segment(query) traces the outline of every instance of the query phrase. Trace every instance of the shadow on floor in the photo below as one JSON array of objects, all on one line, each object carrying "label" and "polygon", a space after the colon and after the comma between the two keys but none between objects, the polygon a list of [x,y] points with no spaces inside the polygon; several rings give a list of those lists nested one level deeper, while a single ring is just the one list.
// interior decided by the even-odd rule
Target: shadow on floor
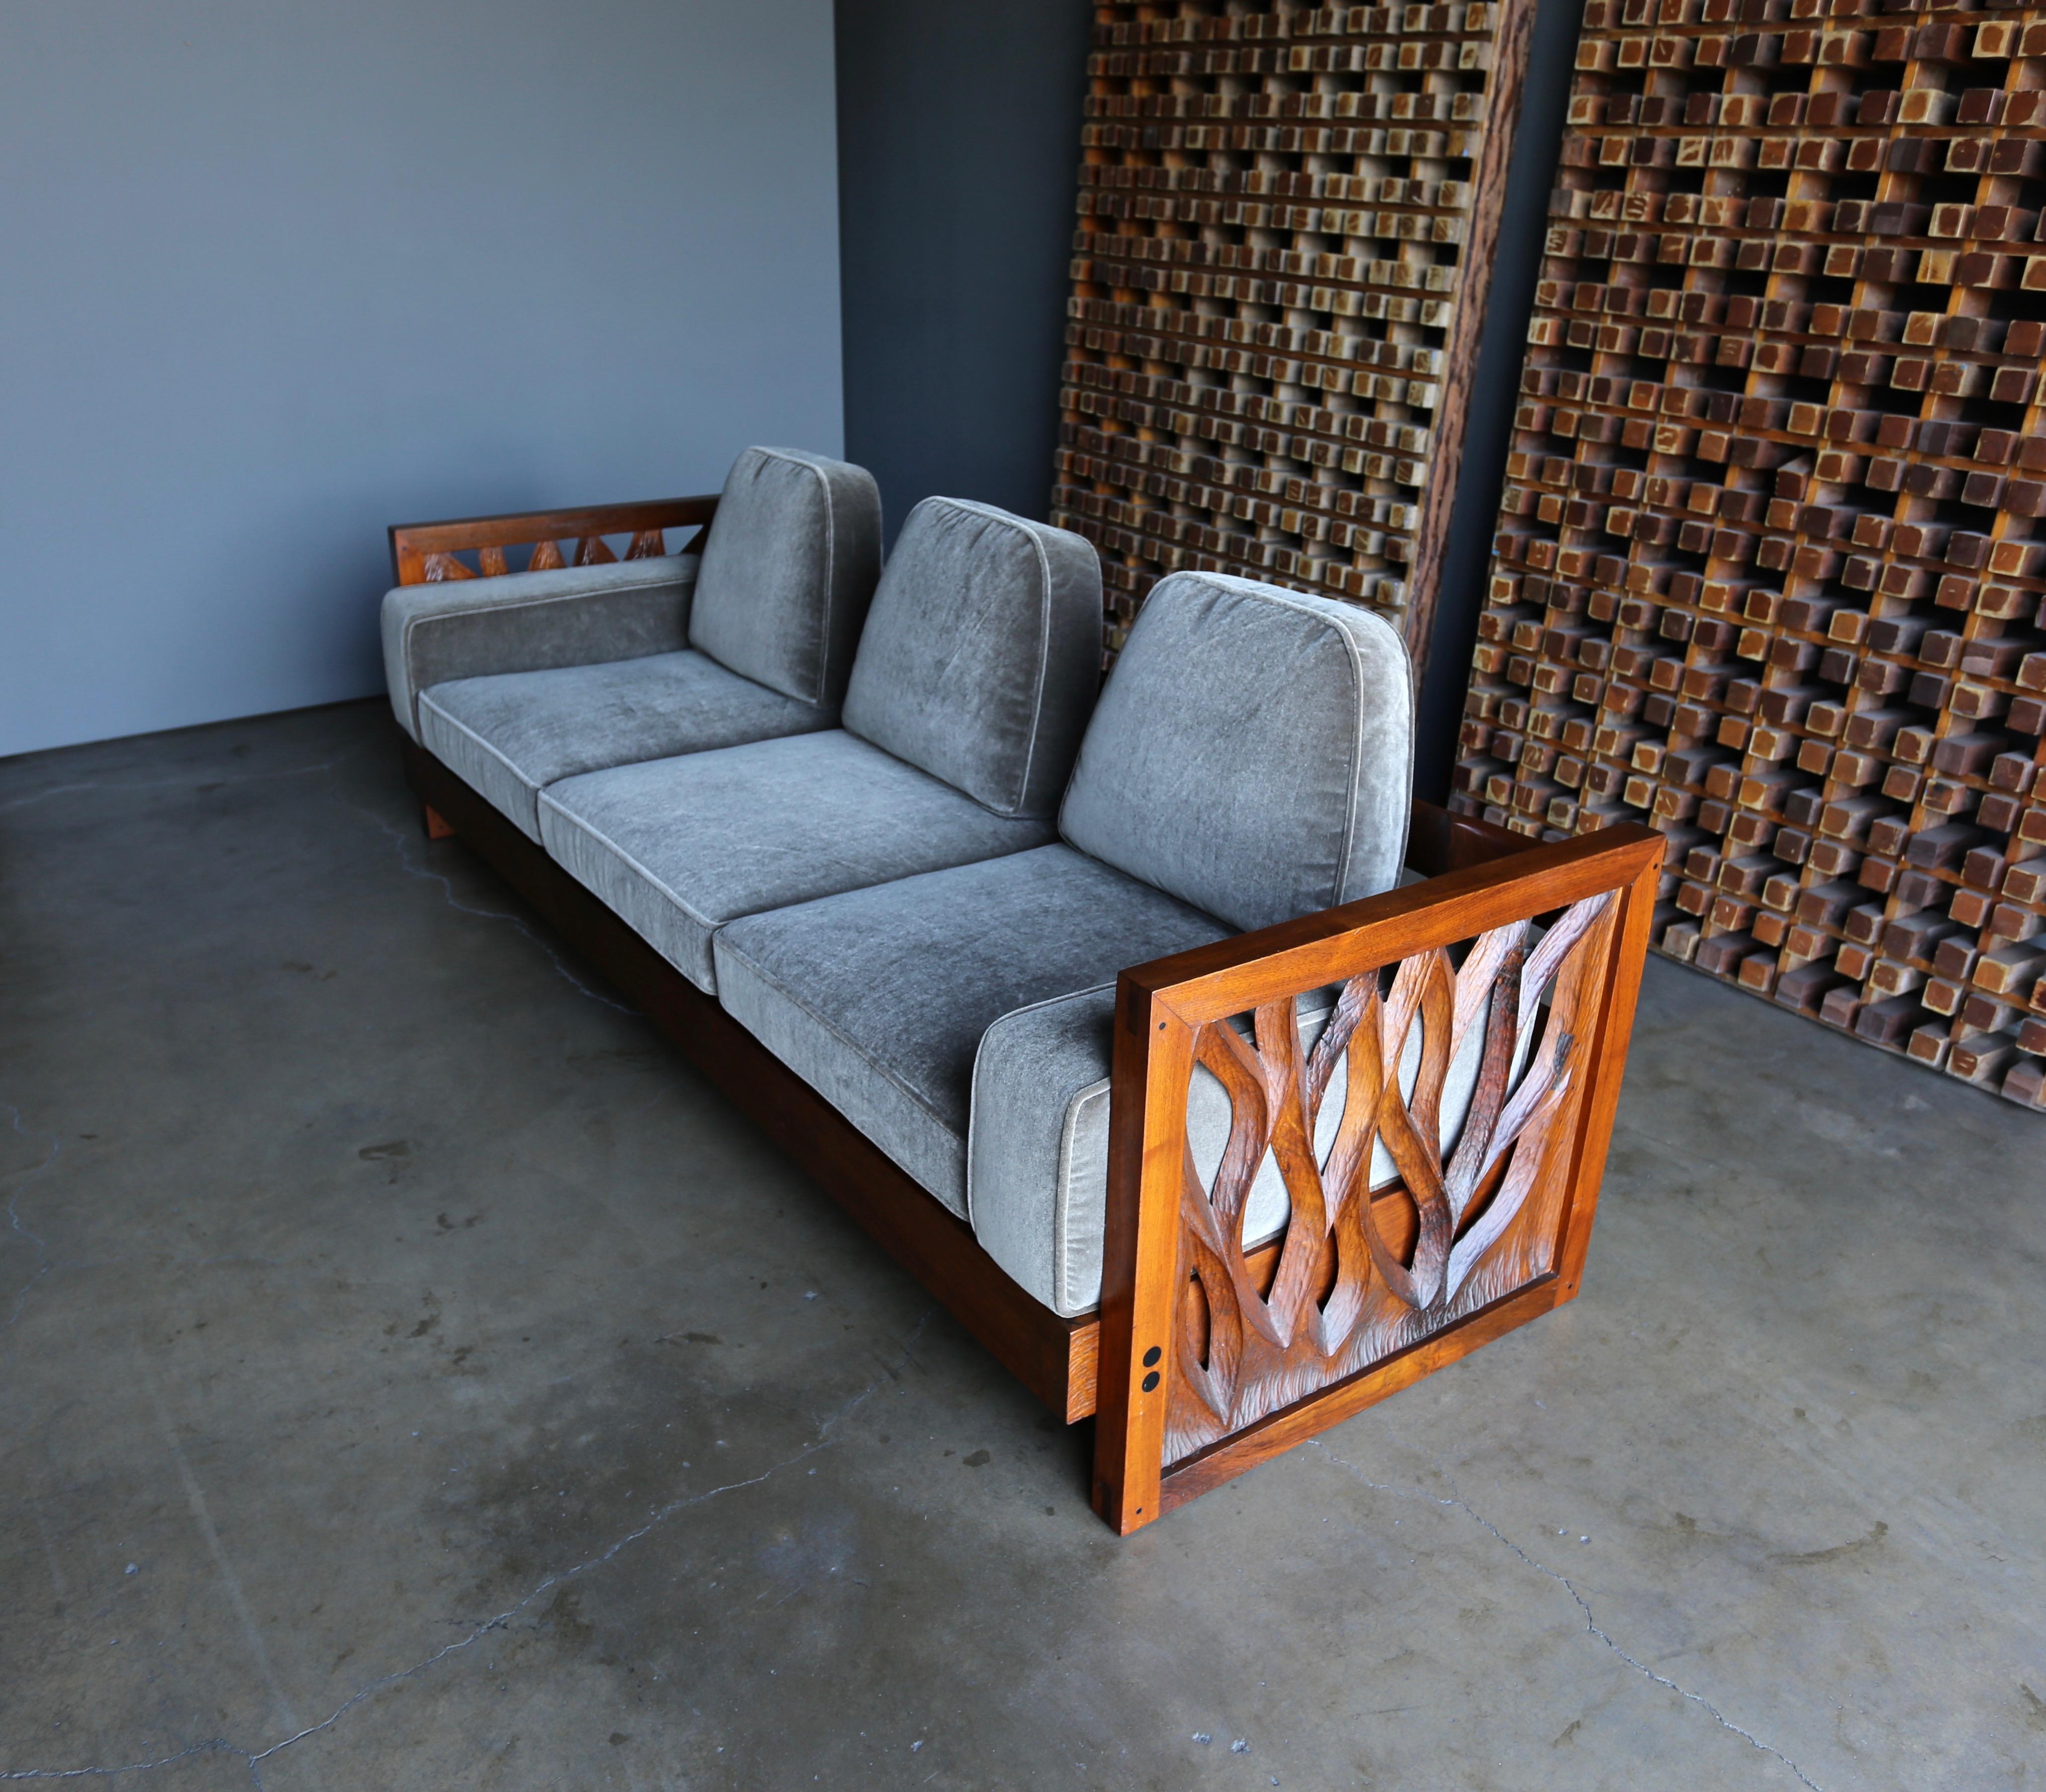
[{"label": "shadow on floor", "polygon": [[1583,1298],[1124,1543],[1086,1509],[1084,1435],[1060,1429],[455,844],[427,844],[400,782],[387,710],[353,705],[0,762],[0,1775],[132,1767],[138,1786],[1249,1787],[2020,1787],[2046,1756],[2046,1487],[2039,1284],[2046,1256],[2046,1126],[2019,1110],[1654,963]]}]

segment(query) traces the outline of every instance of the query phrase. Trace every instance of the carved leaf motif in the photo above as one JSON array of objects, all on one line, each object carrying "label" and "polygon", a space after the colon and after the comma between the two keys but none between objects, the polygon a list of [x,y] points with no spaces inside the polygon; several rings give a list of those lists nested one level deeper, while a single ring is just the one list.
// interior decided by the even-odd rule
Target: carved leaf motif
[{"label": "carved leaf motif", "polygon": [[426,556],[424,566],[424,582],[438,582],[472,579],[477,576],[466,564],[452,554],[434,553]]},{"label": "carved leaf motif", "polygon": [[1272,1323],[1262,1330],[1283,1344],[1288,1343],[1307,1314],[1311,1284],[1320,1263],[1329,1222],[1303,1088],[1305,1066],[1300,1050],[1296,1004],[1291,999],[1259,1010],[1255,1022],[1260,1057],[1278,1072],[1268,1081],[1272,1156],[1288,1192],[1291,1215],[1273,1283],[1264,1304]]},{"label": "carved leaf motif", "polygon": [[[1172,1462],[1334,1381],[1351,1374],[1546,1272],[1551,1240],[1534,1221],[1538,1195],[1566,1171],[1581,1091],[1576,1063],[1591,1030],[1616,910],[1609,894],[1572,906],[1534,942],[1524,921],[1472,940],[1457,965],[1446,950],[1426,951],[1345,983],[1311,1050],[1303,1051],[1296,1002],[1289,998],[1257,1010],[1249,1037],[1227,1021],[1197,1029],[1192,1060],[1218,1079],[1230,1102],[1230,1136],[1212,1177],[1205,1181],[1187,1146],[1182,1172],[1181,1265],[1187,1280],[1168,1420],[1167,1459]],[[1269,1249],[1247,1251],[1245,1230],[1252,1187],[1268,1157],[1284,1183],[1291,1208],[1275,1263]],[[1469,1092],[1445,1161],[1444,1117],[1454,1071]],[[1324,1155],[1317,1153],[1318,1127],[1340,1070],[1343,1103]],[[1380,1146],[1396,1174],[1388,1185],[1370,1187]]]},{"label": "carved leaf motif", "polygon": [[[1439,1147],[1439,1105],[1449,1064],[1450,1022],[1453,1010],[1453,976],[1446,953],[1438,951],[1402,961],[1388,1001],[1382,1043],[1362,1034],[1352,1041],[1353,1063],[1361,1058],[1379,1092],[1376,1125],[1419,1214],[1419,1228],[1410,1263],[1402,1264],[1389,1248],[1369,1199],[1358,1203],[1364,1234],[1374,1262],[1392,1293],[1410,1307],[1431,1306],[1440,1291],[1451,1241],[1451,1217],[1443,1184]],[[1418,1018],[1423,1027],[1421,1060],[1411,1097],[1403,1096],[1398,1072],[1410,1030]]]}]

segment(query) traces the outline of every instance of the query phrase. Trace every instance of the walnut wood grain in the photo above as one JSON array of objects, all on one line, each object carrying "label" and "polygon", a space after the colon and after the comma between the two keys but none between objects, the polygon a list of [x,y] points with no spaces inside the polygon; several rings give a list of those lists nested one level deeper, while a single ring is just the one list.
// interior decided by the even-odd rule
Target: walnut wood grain
[{"label": "walnut wood grain", "polygon": [[1589,1071],[1589,1095],[1568,1172],[1569,1195],[1561,1207],[1554,1259],[1558,1266],[1558,1303],[1573,1299],[1581,1292],[1589,1241],[1612,1133],[1653,922],[1663,855],[1659,852],[1643,859],[1625,894]]},{"label": "walnut wood grain", "polygon": [[1454,815],[1440,805],[1416,801],[1411,809],[1406,859],[1408,867],[1430,879],[1530,851],[1534,844],[1524,837],[1474,817]]},{"label": "walnut wood grain", "polygon": [[1531,847],[1527,851],[1172,956],[1122,973],[1146,991],[1170,991],[1172,1007],[1195,1024],[1252,1010],[1261,1002],[1313,991],[1357,974],[1349,963],[1389,964],[1418,952],[1448,947],[1527,916],[1544,914],[1633,881],[1662,857],[1665,843],[1653,830],[1631,823],[1592,836]]},{"label": "walnut wood grain", "polygon": [[1480,338],[1488,305],[1510,160],[1517,134],[1536,10],[1535,0],[1504,0],[1499,9],[1487,123],[1478,156],[1473,165],[1463,295],[1448,336],[1446,378],[1442,387],[1430,477],[1423,489],[1408,581],[1410,593],[1406,635],[1418,680],[1424,674],[1439,600],[1442,571],[1449,547],[1449,527],[1461,466]]},{"label": "walnut wood grain", "polygon": [[[1501,1301],[1541,1284],[1542,1299],[1510,1309],[1529,1317],[1577,1290],[1612,1123],[1664,845],[1639,826],[1496,858],[1383,896],[1126,971],[1118,983],[1094,1495],[1098,1511],[1125,1534],[1169,1510],[1166,1487],[1183,1465],[1203,1462],[1202,1485],[1260,1460],[1260,1447],[1222,1448],[1288,1413],[1278,1437],[1318,1429],[1376,1394],[1361,1379],[1429,1338],[1497,1325]],[[1220,1080],[1231,1102],[1230,1137],[1211,1180],[1196,1168],[1187,1132],[1187,1090],[1196,1064]],[[1291,1215],[1276,1258],[1244,1249],[1249,1188],[1268,1151],[1287,1188]],[[1435,1144],[1446,1075],[1471,1029],[1481,1026],[1476,1089],[1446,1161]],[[1341,993],[1311,1054],[1301,1053],[1296,998],[1334,984]],[[1319,1111],[1341,1067],[1346,1094],[1332,1143],[1319,1154]],[[1390,1188],[1369,1188],[1374,1142],[1383,1139],[1398,1174]],[[1410,1089],[1396,1073],[1410,1040],[1420,1054]],[[1255,1017],[1248,1041],[1231,1022]]]},{"label": "walnut wood grain", "polygon": [[1320,1390],[1314,1397],[1279,1410],[1183,1460],[1162,1477],[1157,1497],[1161,1514],[1175,1509],[1347,1419],[1551,1310],[1560,1299],[1554,1277],[1544,1276],[1468,1316],[1457,1326],[1419,1340]]},{"label": "walnut wood grain", "polygon": [[[600,564],[618,558],[603,538],[624,535],[631,538],[625,558],[642,558],[665,553],[665,531],[693,527],[699,531],[685,550],[699,552],[719,501],[716,493],[697,496],[542,512],[512,513],[392,526],[388,531],[392,571],[397,585],[501,575],[510,570],[504,550],[508,546],[530,546],[534,550],[527,570],[554,570],[566,566],[558,543],[574,540],[576,566]],[[477,551],[480,566],[472,570],[458,555]]]}]

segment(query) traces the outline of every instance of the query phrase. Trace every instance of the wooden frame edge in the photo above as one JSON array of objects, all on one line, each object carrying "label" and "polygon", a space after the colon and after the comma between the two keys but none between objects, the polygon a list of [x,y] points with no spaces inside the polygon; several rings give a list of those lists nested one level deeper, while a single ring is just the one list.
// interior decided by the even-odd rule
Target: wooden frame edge
[{"label": "wooden frame edge", "polygon": [[1478,163],[1473,171],[1469,238],[1461,253],[1466,278],[1444,357],[1449,373],[1438,408],[1434,447],[1415,539],[1419,550],[1410,574],[1411,604],[1404,628],[1418,690],[1426,670],[1447,549],[1449,527],[1461,476],[1480,340],[1488,317],[1508,178],[1529,68],[1538,0],[1500,0],[1504,14],[1494,44],[1494,87]]},{"label": "wooden frame edge", "polygon": [[1592,1062],[1598,1068],[1580,1130],[1557,1246],[1558,1303],[1574,1299],[1580,1291],[1633,1029],[1664,854],[1658,850],[1650,857],[1621,896],[1623,908],[1614,933],[1605,998]]},{"label": "wooden frame edge", "polygon": [[1550,1311],[1562,1301],[1554,1274],[1538,1278],[1439,1331],[1254,1423],[1245,1430],[1184,1460],[1162,1476],[1158,1500],[1166,1513],[1300,1444]]},{"label": "wooden frame edge", "polygon": [[1443,806],[1416,798],[1411,806],[1406,861],[1408,867],[1430,879],[1530,852],[1541,844],[1471,816],[1460,815]]},{"label": "wooden frame edge", "polygon": [[1607,890],[1624,889],[1662,862],[1666,837],[1640,824],[1627,824],[1591,834],[1483,859],[1416,883],[1148,963],[1122,973],[1192,1020],[1206,1021],[1241,1010],[1232,1006],[1231,977],[1270,965],[1268,979],[1299,992],[1336,980],[1317,971],[1361,934],[1381,935],[1393,941],[1407,929],[1420,936],[1377,960],[1382,964],[1432,941],[1446,944],[1523,917],[1527,885],[1542,886],[1541,913]]},{"label": "wooden frame edge", "polygon": [[391,525],[387,531],[393,581],[400,587],[429,581],[428,559],[467,550],[496,548],[574,539],[585,543],[604,536],[698,526],[701,531],[684,551],[700,552],[720,498],[715,494],[534,512],[505,513]]},{"label": "wooden frame edge", "polygon": [[[1575,1296],[1579,1288],[1631,1033],[1665,839],[1636,825],[1493,857],[1426,882],[1126,971],[1118,982],[1094,1486],[1094,1508],[1121,1535],[1143,1527],[1207,1488],[1249,1469]],[[1194,1029],[1272,998],[1258,989],[1230,988],[1230,975],[1290,960],[1299,967],[1276,975],[1295,994],[1356,974],[1330,965],[1344,947],[1383,964],[1485,931],[1525,913],[1537,914],[1610,890],[1622,905],[1612,932],[1592,1056],[1593,1084],[1567,1145],[1570,1157],[1552,1271],[1400,1352],[1310,1393],[1169,1470],[1162,1460],[1173,1309],[1187,1269],[1179,1256],[1179,1200],[1180,1130],[1160,1120],[1172,1100],[1183,1103]],[[1146,1187],[1175,1191],[1146,1203]]]}]

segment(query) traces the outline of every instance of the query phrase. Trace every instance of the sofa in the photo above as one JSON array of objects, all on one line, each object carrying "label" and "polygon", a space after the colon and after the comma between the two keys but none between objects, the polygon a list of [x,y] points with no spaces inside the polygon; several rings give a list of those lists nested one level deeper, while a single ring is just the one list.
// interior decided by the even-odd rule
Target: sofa
[{"label": "sofa", "polygon": [[[1544,844],[1413,803],[1413,678],[1399,635],[1369,611],[1206,570],[1176,572],[1155,587],[1103,682],[1100,565],[1080,537],[979,504],[932,497],[912,510],[883,567],[879,494],[861,469],[815,454],[755,447],[740,454],[716,500],[398,527],[382,621],[390,696],[431,836],[457,835],[493,863],[1064,1419],[1097,1416],[1094,1504],[1125,1533],[1577,1292],[1656,887],[1660,837],[1635,827]],[[699,530],[682,554],[666,551],[669,527]],[[510,570],[505,546],[533,545],[527,570]]]}]

